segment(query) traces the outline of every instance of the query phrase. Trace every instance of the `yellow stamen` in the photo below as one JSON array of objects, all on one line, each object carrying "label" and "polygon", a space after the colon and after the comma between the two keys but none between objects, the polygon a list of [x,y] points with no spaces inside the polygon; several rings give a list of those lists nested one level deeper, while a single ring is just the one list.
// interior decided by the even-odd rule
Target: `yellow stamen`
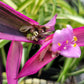
[{"label": "yellow stamen", "polygon": [[61,46],[61,43],[58,43],[58,46]]},{"label": "yellow stamen", "polygon": [[77,44],[75,43],[74,42],[73,47],[76,47]]},{"label": "yellow stamen", "polygon": [[68,42],[70,41],[66,40],[66,44],[68,44]]},{"label": "yellow stamen", "polygon": [[76,42],[78,40],[76,36],[73,36],[74,41]]}]

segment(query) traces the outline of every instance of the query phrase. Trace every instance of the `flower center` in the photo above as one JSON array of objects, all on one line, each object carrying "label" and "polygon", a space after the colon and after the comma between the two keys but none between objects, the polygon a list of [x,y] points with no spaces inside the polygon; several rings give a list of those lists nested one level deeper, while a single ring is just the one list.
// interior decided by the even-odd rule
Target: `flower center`
[{"label": "flower center", "polygon": [[67,49],[68,45],[70,45],[70,44],[74,47],[76,47],[77,46],[76,41],[78,40],[76,36],[73,36],[73,38],[71,42],[68,41],[70,40],[66,40],[62,45],[59,41],[58,44],[59,47],[63,46],[64,49]]}]

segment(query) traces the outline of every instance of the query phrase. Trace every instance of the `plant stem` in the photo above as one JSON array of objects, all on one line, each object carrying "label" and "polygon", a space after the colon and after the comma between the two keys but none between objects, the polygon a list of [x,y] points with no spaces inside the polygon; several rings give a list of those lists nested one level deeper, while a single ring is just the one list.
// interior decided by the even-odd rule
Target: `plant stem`
[{"label": "plant stem", "polygon": [[66,74],[69,76],[73,76],[76,75],[83,73],[84,73],[84,68],[82,69],[81,69],[77,71],[70,73]]}]

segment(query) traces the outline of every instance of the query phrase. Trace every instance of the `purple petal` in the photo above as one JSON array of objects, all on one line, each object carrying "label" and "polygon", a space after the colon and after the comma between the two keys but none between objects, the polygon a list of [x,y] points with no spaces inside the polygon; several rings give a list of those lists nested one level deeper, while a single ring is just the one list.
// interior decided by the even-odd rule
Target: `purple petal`
[{"label": "purple petal", "polygon": [[75,36],[76,36],[78,40],[77,39],[77,44],[80,46],[84,46],[84,26],[82,27],[81,27],[73,29],[73,32]]},{"label": "purple petal", "polygon": [[74,57],[72,58],[77,58],[81,56],[81,51],[79,46],[78,45],[75,47],[74,47],[72,45],[68,46],[66,49],[62,49],[60,52],[60,54],[66,57],[70,58]]},{"label": "purple petal", "polygon": [[56,51],[58,48],[59,47],[58,44],[59,43],[62,45],[64,42],[68,40],[70,43],[72,41],[73,37],[73,30],[70,25],[69,26],[68,24],[66,29],[64,28],[61,30],[57,30],[54,35],[53,38],[52,44],[53,43],[52,47],[52,51],[55,52],[56,52]]},{"label": "purple petal", "polygon": [[20,42],[12,42],[10,47],[9,50],[7,58],[6,69],[7,76],[8,84],[18,84],[17,81],[17,79],[15,79],[18,73],[21,61],[22,55],[22,48],[23,50],[22,46]]},{"label": "purple petal", "polygon": [[43,59],[44,60],[40,60],[40,55],[43,51],[44,50],[45,52],[45,48],[49,46],[48,45],[52,42],[52,40],[48,40],[50,41],[45,42],[38,52],[26,62],[24,66],[20,72],[17,77],[18,78],[31,75],[34,74],[40,70],[41,68],[54,59],[56,58],[54,57],[51,56],[51,52],[49,52],[47,51]]},{"label": "purple petal", "polygon": [[56,23],[56,20],[57,14],[46,24],[44,25],[51,28],[48,29],[48,31],[54,31],[56,29],[54,27]]}]

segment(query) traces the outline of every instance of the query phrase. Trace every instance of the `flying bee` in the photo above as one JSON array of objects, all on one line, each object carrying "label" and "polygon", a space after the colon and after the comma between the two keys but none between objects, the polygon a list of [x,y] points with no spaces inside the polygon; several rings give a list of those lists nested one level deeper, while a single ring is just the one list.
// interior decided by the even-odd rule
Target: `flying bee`
[{"label": "flying bee", "polygon": [[48,35],[48,32],[46,32],[46,27],[38,25],[33,25],[25,26],[26,25],[22,26],[19,30],[20,32],[24,34],[27,38],[29,40],[38,41],[38,40],[43,38],[47,33]]}]

